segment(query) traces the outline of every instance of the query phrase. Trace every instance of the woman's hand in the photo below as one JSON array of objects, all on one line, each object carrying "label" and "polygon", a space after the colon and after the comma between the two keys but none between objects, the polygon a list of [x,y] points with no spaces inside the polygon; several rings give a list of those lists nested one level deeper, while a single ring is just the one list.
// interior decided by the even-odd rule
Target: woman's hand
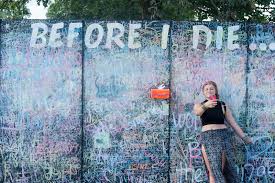
[{"label": "woman's hand", "polygon": [[217,100],[209,100],[203,104],[206,108],[214,108],[217,104]]}]

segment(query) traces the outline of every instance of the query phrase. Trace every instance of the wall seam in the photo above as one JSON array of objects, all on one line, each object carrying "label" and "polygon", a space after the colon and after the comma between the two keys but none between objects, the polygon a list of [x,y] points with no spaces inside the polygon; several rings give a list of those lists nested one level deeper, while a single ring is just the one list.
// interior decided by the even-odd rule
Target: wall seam
[{"label": "wall seam", "polygon": [[171,85],[172,79],[172,57],[171,53],[172,41],[172,31],[173,21],[171,21],[169,22],[170,26],[168,35],[169,40],[168,45],[168,52],[169,70],[169,82],[168,86],[170,90],[170,97],[168,101],[169,103],[168,123],[168,180],[167,178],[168,182],[169,183],[171,182],[170,179],[171,161],[170,155],[171,145],[170,146],[171,140],[171,129],[172,111],[172,107],[171,109],[172,101],[172,96],[173,98],[172,91],[172,83]]},{"label": "wall seam", "polygon": [[82,59],[81,61],[82,65],[81,70],[82,71],[81,78],[81,143],[81,152],[80,159],[81,157],[80,164],[80,182],[82,183],[83,181],[83,173],[84,155],[84,116],[85,110],[84,112],[85,106],[85,90],[84,73],[85,69],[84,58],[85,54],[84,36],[84,32],[85,22],[86,21],[82,20],[82,29],[81,33],[82,33],[81,37],[82,41],[81,46],[82,44],[81,55],[82,55],[81,58]]}]

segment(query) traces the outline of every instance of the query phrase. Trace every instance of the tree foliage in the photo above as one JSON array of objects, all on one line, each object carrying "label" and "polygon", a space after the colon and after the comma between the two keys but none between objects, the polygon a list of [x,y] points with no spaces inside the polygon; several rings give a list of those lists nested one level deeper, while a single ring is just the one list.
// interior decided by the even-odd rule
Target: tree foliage
[{"label": "tree foliage", "polygon": [[[31,0],[0,0],[0,18],[3,19],[20,19],[28,17],[30,14],[30,12],[26,5]],[[49,5],[51,1],[52,0],[36,0],[38,5],[42,5],[41,4],[45,7]]]},{"label": "tree foliage", "polygon": [[[148,19],[146,20],[155,19],[169,19],[174,18],[179,19],[181,14],[182,16],[192,18],[193,16],[193,12],[182,6],[182,10],[180,7],[170,6],[173,4],[164,1],[154,0],[95,0],[91,1],[79,0],[55,0],[55,3],[51,4],[48,11],[47,16],[50,18],[78,19],[106,19],[127,20]],[[177,3],[181,1],[178,0]],[[179,15],[176,13],[178,11]]]},{"label": "tree foliage", "polygon": [[199,19],[212,18],[213,20],[224,21],[243,21],[243,20],[263,22],[268,21],[270,17],[264,14],[265,10],[270,9],[270,5],[275,3],[274,2],[273,0],[211,0],[207,1],[203,0],[194,0],[193,3],[195,9],[196,7],[197,14]]},{"label": "tree foliage", "polygon": [[[50,6],[46,17],[54,19],[75,19],[122,20],[203,20],[208,19],[218,21],[242,21],[244,20],[261,22],[274,21],[275,11],[275,0],[36,0],[39,5]],[[26,6],[26,4],[31,0],[0,0],[0,18],[22,18],[28,16],[30,13]]]},{"label": "tree foliage", "polygon": [[[177,20],[200,20],[209,19],[219,21],[241,21],[245,20],[263,22],[273,20],[272,10],[269,5],[274,4],[274,0],[95,0],[91,1],[81,0],[55,0],[55,3],[51,4],[47,16],[50,18],[79,19],[114,19],[133,20],[137,19],[142,20],[146,19],[147,20],[153,19],[158,20],[168,19]],[[268,16],[263,12],[270,11],[271,15]]]},{"label": "tree foliage", "polygon": [[3,18],[10,19],[21,19],[26,16],[30,15],[30,13],[26,6],[28,0],[1,0],[0,3],[0,18],[3,19]]}]

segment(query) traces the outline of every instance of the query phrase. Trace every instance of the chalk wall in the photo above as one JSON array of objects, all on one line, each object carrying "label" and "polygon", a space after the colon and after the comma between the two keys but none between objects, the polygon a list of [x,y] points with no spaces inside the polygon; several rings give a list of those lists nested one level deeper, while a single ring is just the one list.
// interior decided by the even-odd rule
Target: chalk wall
[{"label": "chalk wall", "polygon": [[[275,181],[275,158],[273,141],[275,133],[275,75],[275,56],[274,24],[221,23],[209,22],[133,21],[129,22],[105,21],[85,21],[33,20],[11,21],[2,20],[0,36],[1,44],[0,91],[0,133],[1,157],[0,177],[3,182],[28,182],[32,183],[51,182],[69,183],[86,182],[134,182],[168,182],[179,183],[207,182],[207,177],[200,150],[200,120],[192,113],[193,103],[204,101],[200,86],[207,80],[217,81],[221,98],[231,110],[239,125],[253,138],[254,144],[246,147],[238,137],[234,138],[238,169],[244,182],[261,182],[266,183]],[[149,98],[149,90],[163,83],[172,90],[171,100],[154,100]]]}]

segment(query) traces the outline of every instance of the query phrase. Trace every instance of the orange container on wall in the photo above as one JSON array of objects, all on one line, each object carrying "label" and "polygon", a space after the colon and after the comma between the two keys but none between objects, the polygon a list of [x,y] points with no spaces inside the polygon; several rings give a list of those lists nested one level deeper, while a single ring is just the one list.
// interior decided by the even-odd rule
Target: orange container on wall
[{"label": "orange container on wall", "polygon": [[170,97],[170,89],[151,89],[150,92],[150,98],[155,99],[169,99]]}]

